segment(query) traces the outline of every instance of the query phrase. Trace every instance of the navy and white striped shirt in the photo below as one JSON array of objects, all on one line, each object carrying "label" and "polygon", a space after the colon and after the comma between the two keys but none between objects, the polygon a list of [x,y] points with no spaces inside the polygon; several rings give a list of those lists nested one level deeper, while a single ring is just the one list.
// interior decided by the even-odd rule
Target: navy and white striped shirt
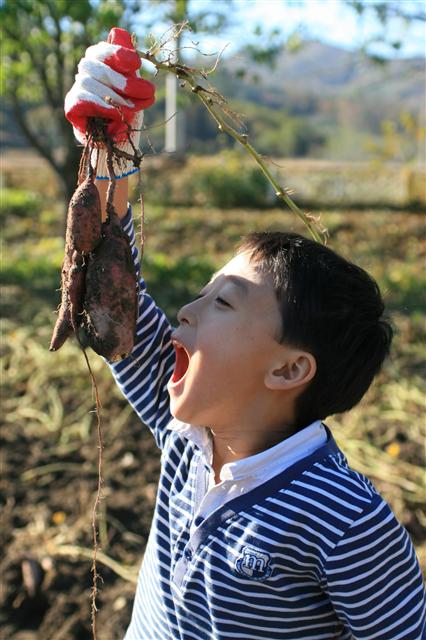
[{"label": "navy and white striped shirt", "polygon": [[[128,359],[111,366],[117,383],[139,416],[151,429],[162,452],[162,467],[153,522],[138,582],[131,623],[124,640],[332,640],[420,640],[425,638],[425,593],[420,570],[409,536],[367,478],[351,469],[328,429],[326,443],[282,472],[246,493],[223,504],[197,526],[193,525],[200,465],[208,468],[202,449],[189,437],[172,428],[166,384],[174,366],[174,353],[170,340],[171,326],[146,291],[142,280],[136,345]],[[139,268],[131,218],[129,213],[123,224],[132,241],[135,264]]]}]

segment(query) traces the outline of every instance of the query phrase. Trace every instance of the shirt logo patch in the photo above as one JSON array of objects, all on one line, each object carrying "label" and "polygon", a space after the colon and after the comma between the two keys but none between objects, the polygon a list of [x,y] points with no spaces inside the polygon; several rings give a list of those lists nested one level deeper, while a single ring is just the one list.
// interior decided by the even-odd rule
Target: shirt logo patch
[{"label": "shirt logo patch", "polygon": [[269,565],[271,558],[267,553],[254,547],[248,546],[243,547],[241,555],[236,560],[235,565],[236,571],[240,574],[253,580],[262,581],[266,580],[272,574],[272,569]]}]

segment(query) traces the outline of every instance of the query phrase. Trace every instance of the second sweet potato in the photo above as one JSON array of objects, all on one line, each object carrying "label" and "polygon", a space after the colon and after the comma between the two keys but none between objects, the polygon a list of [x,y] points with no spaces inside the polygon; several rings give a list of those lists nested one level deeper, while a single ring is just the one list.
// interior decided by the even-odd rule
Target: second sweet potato
[{"label": "second sweet potato", "polygon": [[86,287],[83,311],[83,326],[89,346],[97,353],[110,361],[118,361],[129,355],[133,348],[136,328],[137,310],[137,281],[129,241],[116,214],[111,212],[109,220],[102,225],[102,240],[91,254],[86,275]]}]

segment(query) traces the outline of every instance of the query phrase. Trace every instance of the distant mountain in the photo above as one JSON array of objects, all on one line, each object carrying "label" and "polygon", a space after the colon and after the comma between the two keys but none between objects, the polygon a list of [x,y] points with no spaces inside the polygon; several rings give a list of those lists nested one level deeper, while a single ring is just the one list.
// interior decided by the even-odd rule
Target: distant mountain
[{"label": "distant mountain", "polygon": [[[242,114],[252,141],[261,153],[280,157],[306,156],[339,160],[363,160],[374,157],[398,161],[425,160],[424,146],[418,134],[425,121],[425,60],[420,58],[392,60],[379,64],[359,52],[352,52],[316,41],[304,42],[297,52],[282,51],[272,67],[255,64],[242,53],[222,60],[212,82],[228,99],[235,110]],[[219,146],[215,139],[215,128],[210,125],[207,116],[202,119],[196,116],[194,107],[190,107],[191,113],[188,119],[188,147],[198,151],[214,152]],[[231,144],[222,140],[222,146]]]},{"label": "distant mountain", "polygon": [[294,94],[301,95],[309,95],[324,99],[329,98],[354,97],[372,99],[377,105],[377,101],[392,101],[399,110],[424,111],[425,101],[425,60],[420,58],[390,60],[383,64],[375,62],[358,52],[352,52],[316,41],[303,43],[299,51],[293,53],[284,50],[277,59],[273,69],[264,66],[254,65],[241,55],[228,59],[226,66],[227,72],[234,72],[240,68],[249,69],[243,81],[234,83],[236,93],[242,92],[251,97],[254,77],[261,78],[257,88],[267,89],[266,93],[257,90],[257,95],[260,102],[275,106],[285,103],[286,96]]}]

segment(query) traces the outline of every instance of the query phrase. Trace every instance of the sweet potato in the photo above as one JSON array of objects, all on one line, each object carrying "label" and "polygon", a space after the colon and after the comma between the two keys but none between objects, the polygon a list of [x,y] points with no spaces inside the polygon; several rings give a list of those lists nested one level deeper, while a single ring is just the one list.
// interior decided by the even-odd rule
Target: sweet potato
[{"label": "sweet potato", "polygon": [[67,250],[64,259],[62,267],[62,297],[61,304],[51,341],[50,350],[55,351],[61,347],[73,331],[77,331],[79,320],[79,316],[82,311],[83,305],[87,260],[82,253]]},{"label": "sweet potato", "polygon": [[61,273],[61,289],[62,295],[61,300],[61,304],[58,311],[58,315],[53,332],[49,349],[51,351],[56,351],[63,345],[72,332],[71,315],[71,310],[69,302],[68,288],[67,284],[68,280],[68,274],[70,267],[70,257],[68,253],[66,253],[62,264]]},{"label": "sweet potato", "polygon": [[91,254],[87,269],[85,299],[84,299],[82,324],[87,337],[88,343],[95,352],[111,361],[117,361],[129,355],[133,347],[136,328],[137,300],[137,281],[128,238],[122,229],[120,221],[115,212],[111,211],[108,219],[102,226],[102,240]]},{"label": "sweet potato", "polygon": [[72,256],[71,265],[68,274],[68,298],[70,310],[70,317],[72,328],[76,333],[80,319],[79,317],[82,312],[85,288],[85,278],[87,267],[87,257],[77,251],[74,251]]},{"label": "sweet potato", "polygon": [[54,352],[60,348],[73,331],[77,331],[83,306],[85,283],[85,275],[89,254],[101,240],[101,206],[99,194],[93,180],[93,176],[90,176],[77,188],[70,201],[68,209],[65,242],[65,254],[61,271],[61,283],[62,295],[61,302],[49,349]]},{"label": "sweet potato", "polygon": [[[94,181],[94,169],[89,165],[89,177],[82,182],[73,195],[68,206],[65,252],[62,268],[62,300],[50,347],[52,351],[59,349],[68,337],[74,331],[82,347],[90,346],[95,352],[111,361],[116,361],[128,356],[133,349],[136,327],[137,301],[137,281],[129,241],[114,210],[113,199],[115,180],[112,169],[107,198],[107,220],[102,224],[100,196]],[[90,155],[87,146],[83,152],[79,176],[87,170],[87,161]],[[111,168],[113,150],[110,144],[108,150]]]},{"label": "sweet potato", "polygon": [[99,193],[92,176],[83,181],[73,194],[68,207],[66,237],[66,248],[88,253],[93,251],[101,239],[101,206]]}]

